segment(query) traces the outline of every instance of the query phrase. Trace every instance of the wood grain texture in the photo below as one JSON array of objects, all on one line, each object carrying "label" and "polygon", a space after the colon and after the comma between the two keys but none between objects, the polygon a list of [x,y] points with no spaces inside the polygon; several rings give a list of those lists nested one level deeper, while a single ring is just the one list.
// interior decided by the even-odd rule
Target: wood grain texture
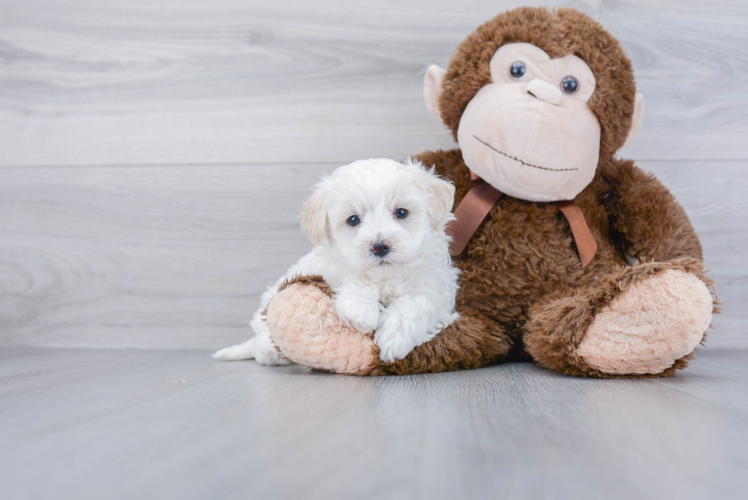
[{"label": "wood grain texture", "polygon": [[50,345],[104,345],[161,347],[218,345],[238,336],[246,333],[248,320],[264,287],[279,277],[287,267],[312,247],[307,238],[301,234],[297,218],[302,201],[321,174],[321,166],[216,167],[38,168],[0,169],[0,214],[2,299],[0,303],[0,336],[14,343]]},{"label": "wood grain texture", "polygon": [[146,498],[171,499],[239,498],[290,499],[366,498],[639,499],[744,499],[744,473],[748,464],[748,352],[711,351],[697,358],[690,370],[668,380],[599,380],[568,377],[524,363],[463,372],[372,379],[316,373],[302,367],[264,367],[252,362],[215,362],[202,351],[0,349],[0,479],[4,498],[23,499]]},{"label": "wood grain texture", "polygon": [[[215,348],[244,340],[251,334],[246,322],[259,304],[259,294],[312,246],[299,229],[297,216],[304,198],[323,172],[330,172],[338,165],[321,163],[296,165],[147,167],[25,167],[0,169],[0,344],[69,347]],[[725,313],[716,317],[709,347],[748,346],[748,337],[744,327],[748,318],[748,275],[743,250],[748,244],[748,198],[748,162],[639,162],[642,167],[657,174],[686,208],[705,248],[705,260],[715,279]]]},{"label": "wood grain texture", "polygon": [[645,96],[646,114],[641,133],[624,154],[638,159],[748,159],[748,60],[744,54],[748,41],[748,4],[743,0],[626,0],[465,1],[429,0],[361,2],[330,0],[311,2],[136,0],[125,2],[93,2],[86,0],[0,0],[0,166],[123,165],[301,162],[308,161],[346,162],[363,157],[400,157],[426,149],[452,146],[447,130],[428,115],[422,100],[422,79],[430,63],[446,65],[456,45],[475,27],[503,10],[523,4],[569,5],[591,14],[620,39],[633,60],[639,86]]}]

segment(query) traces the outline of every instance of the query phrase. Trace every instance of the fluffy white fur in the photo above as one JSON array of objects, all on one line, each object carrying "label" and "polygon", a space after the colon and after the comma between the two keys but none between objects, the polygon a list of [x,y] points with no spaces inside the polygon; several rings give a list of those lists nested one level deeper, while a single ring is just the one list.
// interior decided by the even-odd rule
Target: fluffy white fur
[{"label": "fluffy white fur", "polygon": [[[284,280],[297,275],[322,275],[335,292],[334,298],[338,316],[348,325],[364,333],[374,332],[374,341],[379,346],[381,359],[386,362],[404,358],[415,347],[429,340],[442,329],[456,320],[455,301],[459,271],[452,266],[448,250],[449,238],[444,231],[446,223],[454,218],[450,212],[454,196],[454,186],[427,170],[419,163],[409,161],[402,163],[387,159],[368,159],[340,167],[317,184],[301,215],[303,228],[315,245],[314,249],[292,266],[278,282],[263,294],[260,307],[251,322],[255,336],[245,343],[219,350],[212,357],[226,360],[255,359],[262,364],[275,365],[291,363],[275,348],[262,313]],[[373,253],[373,244],[384,241],[390,252],[380,257]],[[396,218],[396,209],[407,209],[407,218]],[[349,225],[349,217],[356,215],[361,222],[355,226]]]}]

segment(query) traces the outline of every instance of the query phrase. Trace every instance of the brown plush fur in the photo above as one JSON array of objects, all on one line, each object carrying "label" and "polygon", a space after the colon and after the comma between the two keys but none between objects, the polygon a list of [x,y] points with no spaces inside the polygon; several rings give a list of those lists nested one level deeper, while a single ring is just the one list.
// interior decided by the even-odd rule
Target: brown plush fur
[{"label": "brown plush fur", "polygon": [[[635,282],[672,268],[693,274],[711,287],[702,267],[702,248],[686,213],[670,193],[655,177],[640,170],[630,161],[614,159],[613,154],[625,142],[634,110],[635,87],[632,66],[616,40],[591,18],[571,9],[520,8],[500,15],[478,28],[458,47],[445,76],[440,104],[442,118],[455,135],[463,110],[483,85],[490,81],[489,60],[503,43],[529,42],[545,50],[552,58],[573,54],[583,59],[593,71],[598,86],[588,104],[599,120],[602,131],[599,163],[594,180],[576,197],[599,248],[592,262],[583,269],[567,220],[553,203],[527,202],[504,195],[482,223],[455,264],[463,271],[456,304],[462,318],[404,359],[388,365],[376,360],[362,375],[421,373],[473,368],[505,360],[532,359],[550,369],[583,376],[612,377],[590,367],[575,353],[596,313]],[[454,182],[456,189],[455,207],[474,184],[459,150],[425,152],[417,158]],[[653,376],[670,375],[687,365],[689,354],[663,372]],[[626,254],[642,262],[633,267],[627,264]]]},{"label": "brown plush fur", "polygon": [[[479,366],[504,360],[533,359],[543,366],[575,375],[613,377],[590,368],[574,353],[596,311],[608,304],[633,282],[667,269],[680,269],[694,274],[708,285],[713,285],[703,272],[701,246],[686,214],[671,194],[655,177],[640,170],[630,161],[610,160],[598,169],[595,179],[576,199],[599,246],[596,256],[586,268],[582,268],[568,223],[554,204],[523,201],[506,196],[502,197],[473,237],[456,264],[462,271],[461,287],[457,297],[457,308],[461,314],[492,328],[477,335],[472,327],[463,331],[462,322],[456,323],[400,361],[373,368],[370,374],[439,371]],[[425,153],[418,157],[425,165],[435,165],[438,173],[452,180],[456,186],[455,207],[473,185],[459,150]],[[473,358],[471,363],[454,363],[453,352],[462,352],[462,342],[483,343],[500,331],[504,349]],[[670,375],[687,364],[688,356],[657,376]],[[627,263],[625,253],[650,262],[631,267]]]},{"label": "brown plush fur", "polygon": [[321,275],[302,275],[300,276],[295,276],[284,280],[279,287],[277,291],[278,293],[292,285],[298,283],[314,286],[322,291],[329,296],[333,296],[333,290]]},{"label": "brown plush fur", "polygon": [[489,364],[497,359],[504,358],[510,351],[514,342],[497,323],[488,320],[475,312],[466,310],[456,322],[440,332],[433,340],[417,347],[404,359],[388,364],[379,362],[378,352],[370,371],[361,374],[374,375],[417,373],[428,373],[478,368]]}]

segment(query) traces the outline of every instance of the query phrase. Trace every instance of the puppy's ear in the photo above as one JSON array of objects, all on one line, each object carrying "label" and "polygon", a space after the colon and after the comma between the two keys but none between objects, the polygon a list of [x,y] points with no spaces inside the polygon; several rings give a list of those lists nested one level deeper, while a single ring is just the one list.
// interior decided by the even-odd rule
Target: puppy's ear
[{"label": "puppy's ear", "polygon": [[330,178],[325,178],[314,187],[312,196],[307,200],[303,209],[300,215],[302,230],[307,233],[314,246],[320,244],[324,236],[327,222],[327,210],[326,203],[329,186],[331,182]]},{"label": "puppy's ear", "polygon": [[423,170],[423,184],[428,196],[428,201],[427,212],[431,220],[435,230],[442,230],[446,224],[451,219],[449,215],[454,203],[455,188],[453,184],[436,175],[434,167],[429,170]]}]

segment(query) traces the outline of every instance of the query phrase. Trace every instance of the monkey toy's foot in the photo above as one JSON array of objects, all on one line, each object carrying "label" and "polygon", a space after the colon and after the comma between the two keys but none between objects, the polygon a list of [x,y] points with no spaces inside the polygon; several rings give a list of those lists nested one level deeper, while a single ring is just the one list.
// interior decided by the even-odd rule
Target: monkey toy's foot
[{"label": "monkey toy's foot", "polygon": [[378,360],[378,351],[371,336],[364,334],[345,324],[338,318],[330,289],[321,277],[305,276],[293,280],[278,293],[269,304],[267,312],[267,322],[274,342],[284,355],[292,361],[313,368],[337,373],[366,374]]},{"label": "monkey toy's foot", "polygon": [[709,287],[711,281],[703,274],[700,261],[685,258],[663,263],[646,263],[619,269],[610,275],[600,278],[591,286],[576,290],[570,295],[557,295],[533,307],[524,338],[526,349],[540,365],[572,374],[602,377],[627,377],[672,375],[676,370],[685,367],[692,353],[703,339],[711,321],[714,303]]},{"label": "monkey toy's foot", "polygon": [[634,283],[598,312],[576,352],[590,366],[607,374],[657,374],[672,366],[675,361],[692,353],[703,337],[711,321],[713,306],[712,297],[706,285],[693,274],[678,269],[670,269],[658,274],[653,275]]}]

